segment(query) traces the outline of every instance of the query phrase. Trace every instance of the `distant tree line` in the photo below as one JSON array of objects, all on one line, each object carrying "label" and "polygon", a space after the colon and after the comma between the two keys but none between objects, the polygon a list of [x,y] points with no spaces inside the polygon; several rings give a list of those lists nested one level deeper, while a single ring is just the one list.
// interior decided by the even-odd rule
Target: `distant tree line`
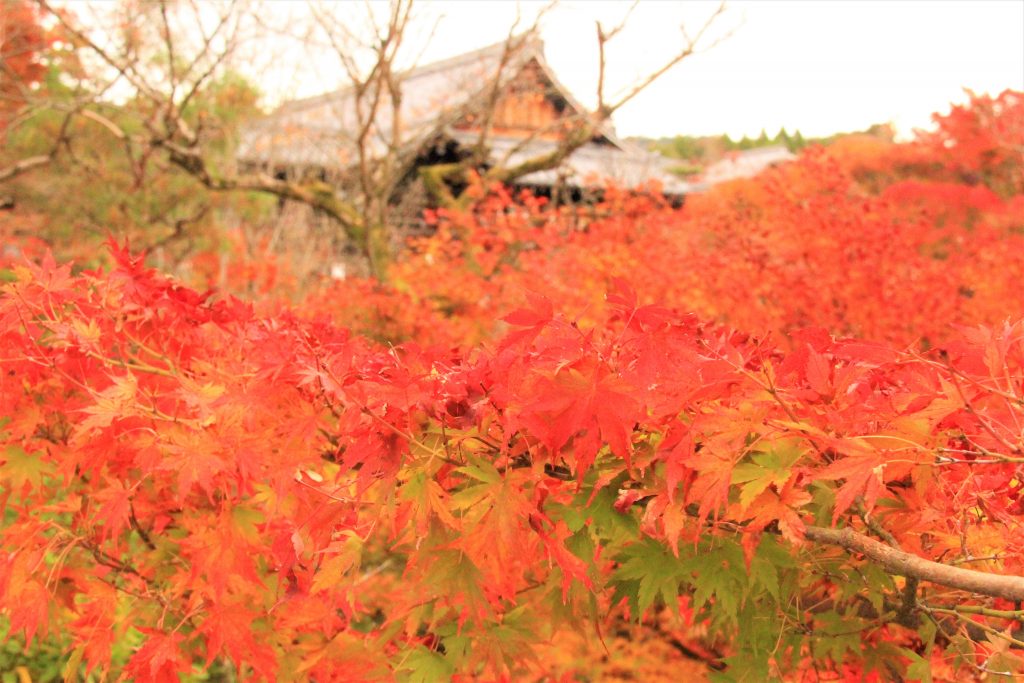
[{"label": "distant tree line", "polygon": [[687,163],[676,165],[671,170],[679,175],[686,176],[700,173],[704,167],[717,161],[729,153],[765,147],[782,146],[794,153],[810,145],[828,145],[840,138],[852,135],[866,135],[892,140],[894,133],[890,124],[875,124],[862,131],[838,133],[823,137],[805,137],[798,129],[791,133],[783,126],[774,136],[770,136],[764,128],[756,138],[744,136],[736,141],[726,134],[718,136],[696,136],[680,135],[655,139],[635,137],[635,141],[668,158],[680,160]]}]

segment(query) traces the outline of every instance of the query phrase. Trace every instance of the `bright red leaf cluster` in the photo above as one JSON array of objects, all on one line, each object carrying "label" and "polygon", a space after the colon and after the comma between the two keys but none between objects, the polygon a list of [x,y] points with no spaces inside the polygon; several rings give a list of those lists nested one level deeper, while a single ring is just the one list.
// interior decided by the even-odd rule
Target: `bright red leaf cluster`
[{"label": "bright red leaf cluster", "polygon": [[[839,526],[868,534],[875,519],[913,556],[946,562],[980,559],[993,572],[1021,574],[1020,491],[1024,381],[1024,324],[968,331],[938,354],[921,356],[811,330],[796,336],[787,355],[756,339],[638,303],[629,285],[617,281],[597,327],[580,327],[541,298],[505,319],[512,329],[494,347],[462,357],[411,347],[381,351],[327,324],[254,316],[248,306],[230,299],[215,302],[154,273],[120,250],[112,272],[76,275],[51,263],[19,270],[0,307],[3,378],[5,527],[1,603],[14,629],[30,638],[69,630],[74,659],[90,670],[109,667],[114,642],[127,638],[139,644],[123,672],[141,680],[170,680],[223,656],[254,676],[277,680],[377,677],[433,671],[503,677],[546,671],[526,653],[565,619],[604,614],[621,599],[638,612],[660,599],[673,606],[681,589],[697,591],[689,609],[742,649],[742,618],[753,610],[779,629],[801,599],[831,602],[829,611],[799,617],[808,627],[752,662],[765,671],[797,667],[816,647],[816,620],[847,613],[864,593],[880,607],[898,591],[854,556],[810,547],[808,525]],[[892,654],[926,652],[920,632],[882,623],[865,630],[868,646]],[[935,587],[918,609],[954,611],[959,602]],[[847,664],[842,646],[817,664],[827,669]],[[931,638],[955,639],[958,625],[941,622]],[[1013,609],[1010,598],[990,595],[993,609]],[[699,569],[709,556],[721,563],[720,574]]]}]

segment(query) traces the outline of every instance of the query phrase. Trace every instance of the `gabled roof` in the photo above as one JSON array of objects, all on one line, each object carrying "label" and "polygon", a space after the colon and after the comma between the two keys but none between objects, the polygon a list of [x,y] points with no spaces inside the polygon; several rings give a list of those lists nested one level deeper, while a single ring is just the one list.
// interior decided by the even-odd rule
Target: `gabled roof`
[{"label": "gabled roof", "polygon": [[[240,160],[275,167],[310,167],[338,170],[346,169],[355,161],[357,121],[354,88],[349,88],[286,103],[265,118],[243,130],[237,155]],[[454,130],[454,125],[468,114],[478,111],[485,96],[493,85],[507,47],[507,40],[471,52],[409,70],[401,76],[402,100],[400,111],[403,133],[401,146],[415,149],[443,137],[469,144],[469,139]],[[619,140],[609,124],[600,133],[601,145],[591,144],[573,154],[589,172],[564,174],[560,177],[576,177],[580,183],[602,176],[632,185],[656,178],[668,189],[679,184],[651,155]],[[544,56],[544,43],[535,37],[513,37],[513,41],[522,40],[507,56],[507,63],[500,77],[509,84],[532,62],[549,83],[545,95],[576,114],[585,116],[587,111],[558,80]],[[371,148],[375,154],[387,154],[393,125],[391,106],[381,106],[374,124]],[[629,179],[602,172],[597,159],[608,159],[607,170],[617,167],[650,168],[650,173],[629,172]],[[500,160],[512,144],[495,139],[492,143],[492,161]],[[530,184],[550,184],[539,179],[559,177],[556,171],[536,173]],[[538,140],[523,148],[523,152],[550,147]],[[591,157],[590,163],[582,162],[583,157]],[[591,146],[604,149],[586,151]]]},{"label": "gabled roof", "polygon": [[[353,137],[357,128],[354,87],[286,103],[261,121],[243,132],[238,154],[241,159],[278,165],[306,165],[330,168],[344,168],[352,163],[355,151]],[[412,69],[401,76],[402,96],[401,114],[405,141],[410,142],[431,137],[466,114],[492,84],[499,68],[505,47],[504,42],[438,62]],[[542,60],[543,47],[539,41],[524,39],[522,46],[510,55],[502,77],[509,80],[535,58],[549,72]],[[370,142],[382,153],[386,151],[393,125],[391,107],[385,103],[374,122],[375,139]],[[579,108],[579,104],[566,98],[569,105]]]}]

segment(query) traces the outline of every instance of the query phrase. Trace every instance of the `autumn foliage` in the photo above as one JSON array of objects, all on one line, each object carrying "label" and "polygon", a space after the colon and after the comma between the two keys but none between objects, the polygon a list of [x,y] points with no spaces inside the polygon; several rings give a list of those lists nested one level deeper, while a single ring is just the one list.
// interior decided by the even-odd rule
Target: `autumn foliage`
[{"label": "autumn foliage", "polygon": [[53,37],[41,25],[41,16],[36,6],[24,0],[5,0],[0,17],[0,136],[4,133],[10,119],[20,106],[24,104],[30,91],[39,85],[45,75],[46,69],[43,59],[43,53],[53,43]]},{"label": "autumn foliage", "polygon": [[[676,210],[653,194],[609,190],[596,207],[567,208],[485,187],[473,212],[433,214],[437,230],[393,267],[391,284],[355,280],[316,288],[295,305],[197,291],[146,266],[140,256],[112,242],[110,268],[79,271],[48,258],[11,259],[0,304],[0,549],[0,611],[18,642],[60,642],[66,675],[169,681],[227,671],[254,680],[575,680],[602,675],[599,659],[617,624],[654,623],[723,680],[967,680],[1022,668],[1024,401],[1024,229],[1020,180],[1021,94],[976,99],[939,120],[939,132],[911,144],[815,150],[758,178],[717,188]],[[241,263],[230,272],[270,289],[285,272]],[[553,645],[581,632],[592,662]]]}]

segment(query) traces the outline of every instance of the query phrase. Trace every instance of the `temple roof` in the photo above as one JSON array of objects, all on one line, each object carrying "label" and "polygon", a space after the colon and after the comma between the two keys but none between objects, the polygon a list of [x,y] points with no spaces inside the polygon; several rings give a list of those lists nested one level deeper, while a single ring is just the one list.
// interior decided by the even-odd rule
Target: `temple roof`
[{"label": "temple roof", "polygon": [[[507,41],[413,69],[401,75],[401,135],[395,150],[393,112],[389,102],[379,108],[369,139],[371,155],[394,153],[415,153],[442,138],[467,146],[476,141],[477,135],[456,128],[457,123],[480,111],[497,78],[502,78],[501,88],[508,87],[529,64],[538,69],[545,83],[544,95],[558,108],[583,117],[588,112],[559,81],[544,57],[543,42],[534,38],[525,38],[506,53]],[[355,163],[357,124],[355,90],[351,87],[285,103],[274,112],[243,130],[237,155],[240,161],[276,168],[317,168],[340,172]],[[592,141],[574,152],[561,168],[534,173],[516,182],[529,185],[551,185],[558,179],[580,188],[610,180],[630,187],[657,180],[668,194],[684,194],[690,187],[669,173],[661,157],[617,138],[611,125],[606,125]],[[515,163],[554,149],[556,142],[542,139],[516,140],[495,136],[488,144],[491,163]],[[521,148],[507,154],[518,144]]]}]

